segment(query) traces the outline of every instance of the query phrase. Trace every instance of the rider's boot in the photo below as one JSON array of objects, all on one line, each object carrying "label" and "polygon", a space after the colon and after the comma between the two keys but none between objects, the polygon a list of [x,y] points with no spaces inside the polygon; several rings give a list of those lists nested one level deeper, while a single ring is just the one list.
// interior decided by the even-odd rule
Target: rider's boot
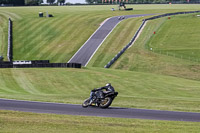
[{"label": "rider's boot", "polygon": [[91,97],[89,104],[90,106],[92,104],[93,100]]}]

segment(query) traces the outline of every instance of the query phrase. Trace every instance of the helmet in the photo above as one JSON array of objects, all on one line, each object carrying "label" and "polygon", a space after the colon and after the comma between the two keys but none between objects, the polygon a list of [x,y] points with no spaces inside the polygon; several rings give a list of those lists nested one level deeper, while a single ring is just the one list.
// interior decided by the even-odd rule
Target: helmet
[{"label": "helmet", "polygon": [[111,84],[112,83],[107,83],[106,86],[110,86]]}]

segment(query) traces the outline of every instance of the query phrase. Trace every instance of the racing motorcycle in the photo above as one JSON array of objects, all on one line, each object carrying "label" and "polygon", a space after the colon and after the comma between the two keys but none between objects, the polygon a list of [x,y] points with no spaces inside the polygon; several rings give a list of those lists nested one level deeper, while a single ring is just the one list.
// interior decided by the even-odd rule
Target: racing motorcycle
[{"label": "racing motorcycle", "polygon": [[[112,92],[104,93],[103,91],[104,97],[105,98],[98,98],[97,93],[99,92],[95,92],[92,90],[90,94],[90,97],[85,100],[82,105],[82,107],[87,108],[85,107],[91,106],[96,107],[94,106],[102,108],[108,108],[112,103],[112,102],[118,94],[118,92]],[[91,101],[92,99],[92,103]]]}]

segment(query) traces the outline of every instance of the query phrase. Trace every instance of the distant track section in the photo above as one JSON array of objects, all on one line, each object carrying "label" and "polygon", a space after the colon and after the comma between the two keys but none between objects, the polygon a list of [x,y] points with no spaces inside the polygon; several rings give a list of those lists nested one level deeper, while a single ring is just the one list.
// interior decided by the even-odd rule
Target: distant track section
[{"label": "distant track section", "polygon": [[104,41],[112,31],[122,20],[130,18],[140,17],[153,15],[155,14],[141,14],[139,15],[134,15],[118,16],[110,18],[103,22],[102,24],[90,37],[83,45],[73,56],[68,62],[69,63],[79,63],[83,66],[87,66],[88,63],[93,56]]},{"label": "distant track section", "polygon": [[158,120],[180,121],[182,121],[200,122],[200,113],[184,112],[165,111],[153,110],[139,109],[127,108],[123,108],[111,107],[107,109],[102,109],[94,107],[82,108],[82,106],[80,105],[66,104],[54,103],[36,102],[26,101],[12,100],[0,99],[0,110],[7,110],[20,111],[27,112],[42,113],[63,114],[72,115],[91,116],[106,117],[127,118],[147,119]]}]

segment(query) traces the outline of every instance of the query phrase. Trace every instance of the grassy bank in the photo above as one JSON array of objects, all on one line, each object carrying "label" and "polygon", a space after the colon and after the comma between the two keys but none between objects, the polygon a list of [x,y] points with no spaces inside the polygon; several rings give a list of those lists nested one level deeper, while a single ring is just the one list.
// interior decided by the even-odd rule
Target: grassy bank
[{"label": "grassy bank", "polygon": [[200,100],[199,96],[200,90],[200,82],[167,76],[158,75],[154,74],[138,72],[134,72],[114,70],[95,68],[91,68],[87,69],[0,69],[0,98],[18,99],[38,101],[45,101],[67,103],[81,104],[89,95],[91,89],[103,86],[108,82],[112,83],[119,95],[113,103],[113,106],[124,107],[144,108],[149,109],[171,110],[182,111],[189,111],[200,112]]},{"label": "grassy bank", "polygon": [[0,128],[1,132],[14,132],[18,133],[18,132],[22,133],[31,132],[29,133],[36,132],[50,133],[59,132],[103,132],[107,133],[114,132],[120,133],[129,132],[149,132],[147,133],[163,132],[167,133],[168,132],[185,133],[189,132],[198,133],[200,129],[200,123],[196,122],[184,122],[164,121],[142,120],[133,119],[111,118],[90,117],[78,116],[59,115],[45,114],[21,113],[23,112],[0,111]]},{"label": "grassy bank", "polygon": [[188,15],[181,15],[174,17],[173,15],[170,20],[166,21],[165,22],[156,32],[156,35],[151,38],[147,44],[148,48],[152,48],[155,52],[166,54],[178,57],[184,59],[189,59],[197,61],[200,57],[200,49],[199,45],[200,39],[198,36],[200,33],[199,19],[196,15],[198,14],[192,14]]},{"label": "grassy bank", "polygon": [[[1,14],[7,18],[11,17],[14,21],[14,37],[13,35],[14,43],[14,60],[25,60],[48,59],[54,62],[67,62],[73,55],[84,43],[90,36],[99,26],[105,19],[114,16],[134,14],[157,13],[161,13],[181,11],[195,10],[199,9],[199,5],[134,5],[128,5],[128,7],[132,7],[135,9],[132,11],[117,11],[119,10],[113,11],[109,10],[113,7],[117,9],[117,5],[113,5],[109,6],[74,6],[52,7],[9,7],[0,9]],[[46,15],[47,10],[49,14],[53,14],[55,16],[52,18],[38,18],[38,12],[44,12],[44,15]],[[123,31],[126,36],[129,32],[127,31]],[[131,22],[126,22],[125,24],[129,25]],[[129,37],[127,37],[128,40],[123,41],[125,42],[129,41]]]},{"label": "grassy bank", "polygon": [[[198,28],[194,29],[197,24],[198,19],[195,14],[188,15],[172,16],[171,19],[167,19],[167,17],[151,21],[148,21],[140,36],[131,48],[128,49],[111,68],[133,71],[149,72],[153,73],[160,74],[175,76],[189,79],[200,80],[200,76],[199,72],[200,68],[198,60],[199,55],[200,54],[196,52],[199,50],[198,42],[194,40],[198,40]],[[187,57],[191,56],[197,60],[193,60],[188,58],[183,58],[187,56]],[[191,38],[187,39],[188,34],[192,36],[193,40]],[[170,32],[180,33],[176,35]],[[168,28],[165,26],[170,26],[174,28]],[[190,28],[194,30],[183,30],[186,29],[190,29]],[[156,33],[155,35],[153,34],[154,30]],[[181,40],[180,35],[182,38]],[[149,49],[152,48],[152,50]]]}]

